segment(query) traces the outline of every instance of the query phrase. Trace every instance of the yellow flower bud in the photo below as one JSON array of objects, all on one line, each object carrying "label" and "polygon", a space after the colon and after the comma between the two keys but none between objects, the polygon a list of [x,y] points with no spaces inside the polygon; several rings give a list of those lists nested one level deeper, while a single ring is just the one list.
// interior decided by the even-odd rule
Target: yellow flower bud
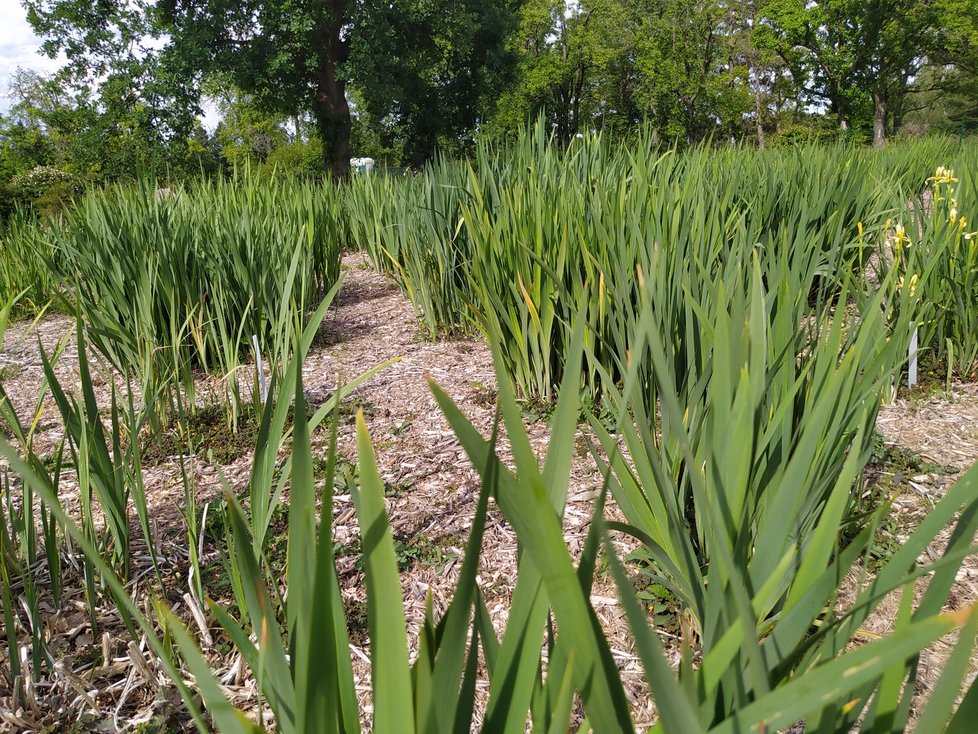
[{"label": "yellow flower bud", "polygon": [[901,276],[897,282],[896,286],[898,290],[903,290],[906,285],[908,289],[911,297],[915,295],[918,281],[918,274],[913,274],[906,284],[904,278]]}]

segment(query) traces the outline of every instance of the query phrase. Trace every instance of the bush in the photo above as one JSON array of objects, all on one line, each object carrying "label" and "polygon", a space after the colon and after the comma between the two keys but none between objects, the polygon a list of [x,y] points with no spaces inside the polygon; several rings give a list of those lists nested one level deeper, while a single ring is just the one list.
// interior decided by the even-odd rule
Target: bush
[{"label": "bush", "polygon": [[72,198],[81,188],[72,174],[53,166],[36,166],[30,170],[13,178],[9,184],[14,202],[31,207],[43,214],[52,214],[62,211],[70,202]]},{"label": "bush", "polygon": [[0,224],[6,221],[9,216],[15,211],[17,205],[15,197],[9,181],[0,181]]},{"label": "bush", "polygon": [[121,372],[138,374],[144,391],[182,381],[188,391],[193,389],[192,369],[201,368],[230,377],[231,391],[237,396],[237,372],[254,336],[271,366],[289,350],[294,309],[301,314],[333,287],[339,277],[339,238],[330,200],[312,186],[242,177],[213,185],[202,182],[187,188],[159,189],[153,181],[144,181],[140,186],[91,191],[67,218],[56,249],[66,287],[72,288],[80,312],[92,331],[92,344]]},{"label": "bush", "polygon": [[270,175],[285,177],[296,177],[310,179],[322,176],[323,172],[323,151],[321,142],[317,139],[306,141],[300,141],[287,144],[274,149],[268,156],[262,168]]},{"label": "bush", "polygon": [[788,147],[806,144],[826,144],[838,139],[840,131],[798,123],[791,123],[781,127],[780,131],[768,138],[768,143],[773,146],[783,146]]}]

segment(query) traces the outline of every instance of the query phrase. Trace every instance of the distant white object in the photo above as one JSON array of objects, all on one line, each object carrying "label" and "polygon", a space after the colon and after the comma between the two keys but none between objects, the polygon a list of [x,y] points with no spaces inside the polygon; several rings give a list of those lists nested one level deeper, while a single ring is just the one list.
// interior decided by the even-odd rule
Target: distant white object
[{"label": "distant white object", "polygon": [[375,160],[366,156],[365,158],[355,158],[351,159],[351,167],[358,173],[369,173],[373,172],[375,165]]}]

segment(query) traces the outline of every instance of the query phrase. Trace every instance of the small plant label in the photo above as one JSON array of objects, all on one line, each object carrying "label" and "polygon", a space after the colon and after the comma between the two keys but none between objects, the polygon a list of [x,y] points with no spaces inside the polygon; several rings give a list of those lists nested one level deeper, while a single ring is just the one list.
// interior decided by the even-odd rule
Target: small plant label
[{"label": "small plant label", "polygon": [[910,326],[912,330],[910,339],[909,354],[908,377],[908,387],[912,388],[917,384],[918,368],[918,363],[917,359],[918,351],[918,325],[915,323]]},{"label": "small plant label", "polygon": [[264,371],[258,339],[256,335],[252,335],[252,344],[254,349],[256,361],[256,370],[258,378],[259,390],[259,399],[262,404],[266,403],[268,390],[265,372]]}]

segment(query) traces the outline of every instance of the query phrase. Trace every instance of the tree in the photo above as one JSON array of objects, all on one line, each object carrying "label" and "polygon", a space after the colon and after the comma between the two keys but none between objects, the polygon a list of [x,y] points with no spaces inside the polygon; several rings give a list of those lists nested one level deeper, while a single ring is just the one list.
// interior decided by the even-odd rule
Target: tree
[{"label": "tree", "polygon": [[505,44],[516,23],[517,0],[403,0],[399,2],[363,2],[351,35],[352,51],[349,66],[350,79],[366,114],[383,122],[401,151],[402,162],[416,167],[430,158],[439,145],[451,152],[460,152],[472,143],[473,131],[486,122],[496,98],[511,80],[515,58]]},{"label": "tree", "polygon": [[[775,0],[766,6],[766,20],[781,38],[781,50],[788,63],[802,61],[815,83],[814,96],[827,99],[844,127],[852,123],[860,99],[866,99],[871,105],[874,146],[881,146],[885,138],[899,123],[912,83],[928,58],[960,56],[970,43],[974,43],[974,19],[978,14],[978,4],[973,0]],[[949,19],[958,19],[955,27],[949,26]]]},{"label": "tree", "polygon": [[912,129],[919,130],[934,129],[953,134],[978,132],[978,76],[959,65],[928,64],[915,79],[912,86],[913,100],[903,112],[903,122]]},{"label": "tree", "polygon": [[85,86],[72,92],[59,76],[47,77],[30,70],[19,69],[14,73],[10,91],[14,103],[7,118],[0,127],[0,168],[8,177],[37,166],[55,167],[70,175],[80,184],[130,179],[142,173],[178,175],[212,170],[216,159],[207,136],[197,122],[186,135],[162,135],[158,115],[145,102],[142,92],[122,74],[107,75],[97,96]]},{"label": "tree", "polygon": [[346,85],[351,82],[362,90],[367,105],[378,118],[392,113],[417,143],[419,154],[429,155],[440,133],[456,134],[476,123],[482,99],[504,68],[503,44],[514,7],[511,0],[404,0],[394,3],[378,0],[162,0],[144,5],[118,0],[28,0],[29,19],[37,32],[47,38],[45,49],[52,55],[64,50],[74,77],[96,78],[122,63],[150,73],[158,94],[197,113],[201,74],[218,72],[226,74],[263,109],[290,116],[311,112],[323,144],[324,166],[334,178],[344,178],[349,172],[351,118]]},{"label": "tree", "polygon": [[737,14],[737,4],[716,0],[646,0],[637,4],[646,8],[639,28],[636,61],[639,71],[639,96],[647,113],[659,131],[669,139],[693,142],[724,133],[734,137],[753,105],[748,84],[749,70],[741,48],[744,25]]},{"label": "tree", "polygon": [[220,159],[234,169],[247,167],[253,172],[267,175],[312,178],[322,175],[322,146],[314,126],[305,115],[289,118],[264,110],[255,104],[253,97],[236,88],[226,77],[215,75],[205,79],[203,86],[204,94],[220,115],[212,140]]},{"label": "tree", "polygon": [[[558,89],[570,74],[567,49],[569,44],[563,15],[564,3],[559,0],[527,0],[520,9],[518,26],[508,40],[509,51],[518,59],[514,83],[498,99],[492,122],[492,129],[498,136],[515,130],[544,111],[554,120],[566,115],[564,100],[558,100]],[[559,133],[562,138],[568,134],[562,129]]]},{"label": "tree", "polygon": [[520,57],[517,84],[500,100],[496,126],[509,130],[544,110],[558,138],[566,140],[582,130],[609,129],[624,133],[645,121],[667,140],[695,142],[721,133],[733,138],[741,134],[746,115],[763,100],[751,94],[750,79],[760,79],[760,68],[767,58],[749,53],[749,27],[740,4],[718,0],[582,0],[569,12],[563,0],[530,0],[523,7],[519,29],[512,42]]},{"label": "tree", "polygon": [[249,163],[264,164],[276,149],[288,143],[289,136],[282,119],[264,112],[256,106],[250,96],[224,84],[219,90],[213,87],[208,92],[208,96],[216,101],[222,119],[217,126],[214,136],[221,149],[221,156],[233,166]]}]

